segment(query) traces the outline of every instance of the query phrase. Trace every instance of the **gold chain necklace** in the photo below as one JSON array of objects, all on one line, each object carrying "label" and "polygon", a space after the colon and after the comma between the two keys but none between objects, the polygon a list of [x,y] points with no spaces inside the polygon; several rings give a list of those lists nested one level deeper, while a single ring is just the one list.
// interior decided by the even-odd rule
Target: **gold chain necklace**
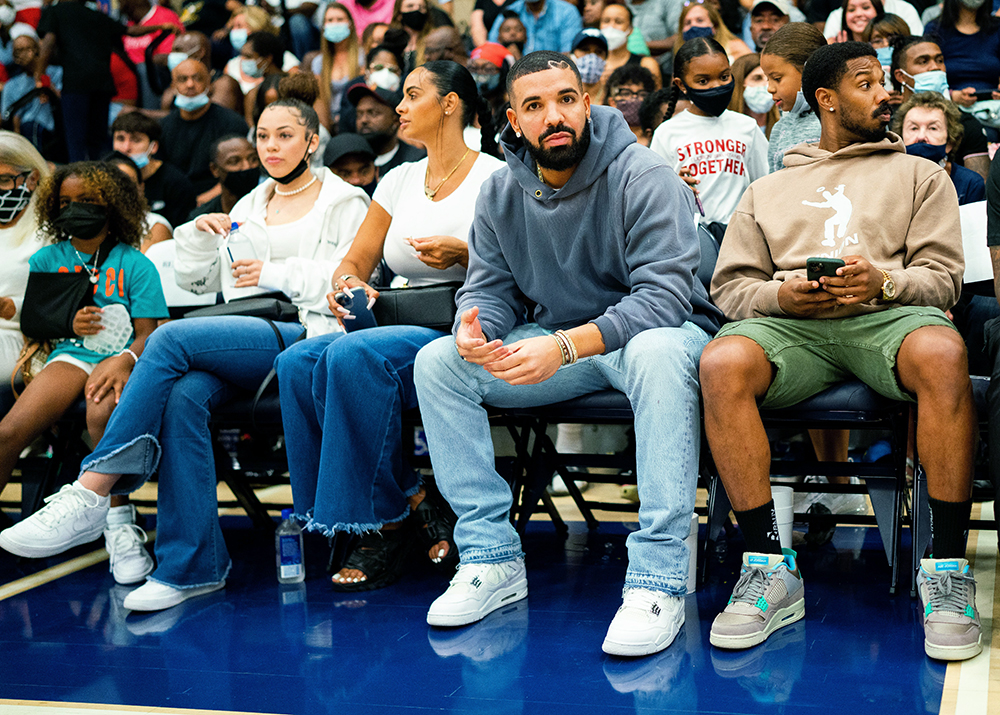
[{"label": "gold chain necklace", "polygon": [[472,148],[468,148],[460,160],[455,166],[438,184],[432,191],[429,187],[429,164],[427,173],[425,175],[425,184],[424,189],[425,195],[429,200],[433,200],[436,195],[442,187],[445,182],[454,174],[468,156]]}]

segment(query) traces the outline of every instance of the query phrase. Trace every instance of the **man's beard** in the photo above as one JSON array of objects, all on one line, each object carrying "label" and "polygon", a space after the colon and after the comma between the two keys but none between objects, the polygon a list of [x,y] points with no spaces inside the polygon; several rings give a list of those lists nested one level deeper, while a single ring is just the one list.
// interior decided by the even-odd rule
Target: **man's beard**
[{"label": "man's beard", "polygon": [[[588,151],[590,143],[590,117],[586,121],[581,135],[577,136],[576,132],[564,124],[558,125],[547,130],[539,137],[537,146],[530,143],[525,136],[524,143],[529,153],[540,167],[554,171],[563,171],[578,165]],[[565,132],[572,136],[571,142],[566,145],[555,147],[547,147],[543,145],[544,139],[556,133]]]},{"label": "man's beard", "polygon": [[[854,114],[845,110],[842,119],[842,124],[843,128],[857,135],[865,142],[879,142],[887,136],[887,125],[880,122],[877,128],[865,126],[861,121],[857,120]],[[889,103],[885,101],[872,113],[871,118],[876,118],[890,109]]]},{"label": "man's beard", "polygon": [[395,132],[375,131],[371,132],[359,132],[360,136],[366,139],[369,143],[376,155],[381,155],[387,153],[392,147],[393,141],[396,137]]}]

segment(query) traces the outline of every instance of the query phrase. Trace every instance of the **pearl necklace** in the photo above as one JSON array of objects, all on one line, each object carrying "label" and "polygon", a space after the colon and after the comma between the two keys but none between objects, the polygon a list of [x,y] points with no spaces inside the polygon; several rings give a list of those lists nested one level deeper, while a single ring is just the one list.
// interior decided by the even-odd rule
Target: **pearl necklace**
[{"label": "pearl necklace", "polygon": [[276,187],[275,190],[275,194],[284,197],[292,196],[300,193],[308,189],[311,185],[317,181],[317,177],[313,175],[312,179],[308,182],[299,188],[291,191],[284,192]]},{"label": "pearl necklace", "polygon": [[79,251],[71,244],[71,246],[76,254],[82,265],[89,275],[89,280],[91,283],[96,285],[98,281],[99,268],[97,266],[99,256],[100,246],[95,253],[93,258],[94,262],[94,268],[89,267],[87,261],[85,261]]}]

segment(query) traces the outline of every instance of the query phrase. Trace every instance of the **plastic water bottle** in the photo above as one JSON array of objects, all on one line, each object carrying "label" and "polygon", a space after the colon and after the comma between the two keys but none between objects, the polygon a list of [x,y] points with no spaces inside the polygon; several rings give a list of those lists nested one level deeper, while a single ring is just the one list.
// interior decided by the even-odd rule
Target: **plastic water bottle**
[{"label": "plastic water bottle", "polygon": [[284,509],[281,514],[282,520],[278,527],[275,535],[277,575],[279,583],[300,583],[304,581],[303,546],[302,531],[300,525],[291,518],[292,509]]}]

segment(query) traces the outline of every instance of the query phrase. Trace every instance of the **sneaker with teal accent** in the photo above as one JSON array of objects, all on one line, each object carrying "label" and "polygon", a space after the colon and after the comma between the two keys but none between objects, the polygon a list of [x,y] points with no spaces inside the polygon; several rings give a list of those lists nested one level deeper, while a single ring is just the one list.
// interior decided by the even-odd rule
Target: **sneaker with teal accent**
[{"label": "sneaker with teal accent", "polygon": [[721,648],[742,649],[758,645],[777,629],[804,618],[804,593],[803,582],[796,560],[796,552],[784,548],[782,555],[744,552],[742,572],[726,608],[717,616],[712,625],[710,637],[711,644]]},{"label": "sneaker with teal accent", "polygon": [[980,619],[975,606],[976,583],[966,559],[921,559],[918,575],[918,587],[921,601],[924,607],[925,652],[932,658],[949,661],[965,660],[977,655],[982,651]]}]

